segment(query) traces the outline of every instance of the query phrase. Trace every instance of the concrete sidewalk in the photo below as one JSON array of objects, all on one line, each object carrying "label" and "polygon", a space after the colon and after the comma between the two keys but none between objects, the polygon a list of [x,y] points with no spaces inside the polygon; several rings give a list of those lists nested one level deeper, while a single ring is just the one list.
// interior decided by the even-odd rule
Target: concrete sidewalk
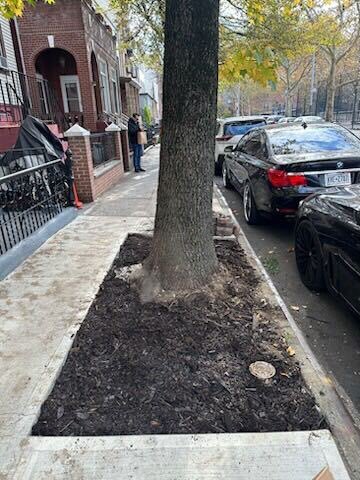
[{"label": "concrete sidewalk", "polygon": [[159,147],[155,147],[146,154],[143,163],[147,173],[125,175],[118,185],[103,196],[91,207],[48,241],[0,284],[0,338],[1,346],[0,369],[0,479],[119,479],[176,479],[180,480],[213,479],[270,479],[284,480],[290,477],[296,480],[309,480],[327,464],[331,467],[336,480],[348,480],[348,475],[329,432],[306,432],[275,434],[253,434],[160,436],[72,438],[28,437],[39,413],[41,405],[48,395],[62,366],[77,331],[86,314],[99,287],[121,245],[129,232],[146,232],[152,229],[155,210]]}]

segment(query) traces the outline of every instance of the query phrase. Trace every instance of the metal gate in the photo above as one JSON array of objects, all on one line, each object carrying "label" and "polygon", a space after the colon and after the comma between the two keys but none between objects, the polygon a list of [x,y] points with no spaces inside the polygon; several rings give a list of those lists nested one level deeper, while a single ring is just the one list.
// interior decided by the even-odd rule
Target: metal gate
[{"label": "metal gate", "polygon": [[71,204],[71,189],[72,185],[71,162],[69,157],[65,163],[61,160],[46,161],[46,152],[42,149],[23,149],[20,159],[17,151],[12,151],[17,159],[5,166],[0,166],[0,256],[8,251],[22,240],[29,236],[61,212],[65,208]]}]

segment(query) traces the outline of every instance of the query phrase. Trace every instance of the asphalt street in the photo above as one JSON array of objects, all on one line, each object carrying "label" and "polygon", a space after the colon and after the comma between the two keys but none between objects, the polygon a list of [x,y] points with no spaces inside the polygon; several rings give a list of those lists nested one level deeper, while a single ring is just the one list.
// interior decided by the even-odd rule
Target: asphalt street
[{"label": "asphalt street", "polygon": [[360,318],[355,317],[339,300],[333,298],[326,292],[318,294],[309,291],[302,283],[297,272],[293,247],[293,236],[294,222],[274,220],[259,226],[249,226],[245,221],[242,210],[242,200],[238,192],[223,188],[221,180],[218,176],[216,181],[240,224],[248,240],[270,275],[281,296],[290,310],[316,356],[326,371],[333,375],[352,401],[356,409],[360,412]]}]

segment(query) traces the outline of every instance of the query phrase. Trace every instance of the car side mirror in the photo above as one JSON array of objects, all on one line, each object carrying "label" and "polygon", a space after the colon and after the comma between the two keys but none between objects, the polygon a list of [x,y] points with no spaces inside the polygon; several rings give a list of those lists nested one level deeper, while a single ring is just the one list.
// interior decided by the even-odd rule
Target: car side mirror
[{"label": "car side mirror", "polygon": [[230,145],[228,146],[226,146],[224,150],[225,153],[230,153],[234,151],[234,147]]}]

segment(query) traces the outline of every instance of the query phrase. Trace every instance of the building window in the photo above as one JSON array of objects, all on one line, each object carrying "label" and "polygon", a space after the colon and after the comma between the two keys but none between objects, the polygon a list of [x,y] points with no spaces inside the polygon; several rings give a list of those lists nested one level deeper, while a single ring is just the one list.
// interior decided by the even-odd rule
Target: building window
[{"label": "building window", "polygon": [[100,66],[100,80],[102,96],[103,103],[105,112],[111,112],[110,98],[109,85],[109,81],[106,63],[100,60],[99,64]]},{"label": "building window", "polygon": [[118,89],[117,77],[115,69],[111,69],[111,89],[112,93],[113,109],[114,112],[119,113],[120,109],[119,108]]},{"label": "building window", "polygon": [[36,78],[36,79],[38,90],[40,109],[42,115],[48,115],[49,113],[48,98],[48,91],[47,84],[44,80],[42,75],[37,73]]},{"label": "building window", "polygon": [[80,92],[79,80],[77,75],[60,75],[61,89],[63,101],[64,109],[65,113],[74,112],[82,112],[82,108]]},{"label": "building window", "polygon": [[0,56],[2,57],[6,57],[6,54],[4,41],[2,32],[1,25],[0,26]]}]

